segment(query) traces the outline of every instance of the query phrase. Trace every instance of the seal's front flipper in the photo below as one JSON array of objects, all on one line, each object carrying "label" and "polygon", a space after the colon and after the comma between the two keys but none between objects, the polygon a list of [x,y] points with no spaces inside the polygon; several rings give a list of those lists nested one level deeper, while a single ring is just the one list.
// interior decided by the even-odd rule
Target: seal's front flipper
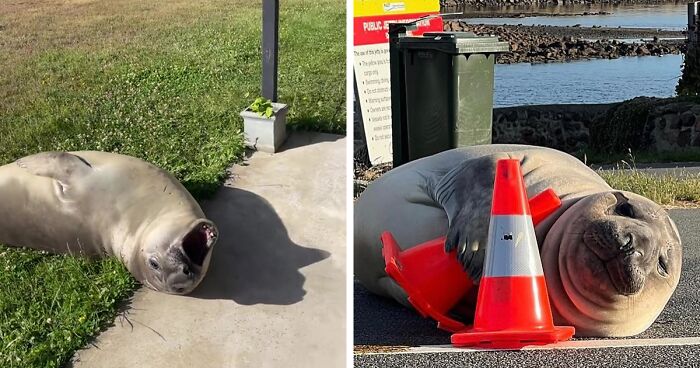
[{"label": "seal's front flipper", "polygon": [[76,155],[65,152],[44,152],[22,158],[16,161],[17,165],[34,175],[48,177],[56,180],[64,187],[70,186],[72,178],[78,177],[86,175],[92,170],[92,166],[84,159]]},{"label": "seal's front flipper", "polygon": [[487,243],[494,181],[497,162],[499,159],[510,158],[508,154],[500,153],[467,160],[447,173],[438,180],[432,189],[433,198],[444,208],[448,217],[449,225],[445,247],[447,253],[457,248],[457,257],[473,281],[478,282],[481,276]]}]

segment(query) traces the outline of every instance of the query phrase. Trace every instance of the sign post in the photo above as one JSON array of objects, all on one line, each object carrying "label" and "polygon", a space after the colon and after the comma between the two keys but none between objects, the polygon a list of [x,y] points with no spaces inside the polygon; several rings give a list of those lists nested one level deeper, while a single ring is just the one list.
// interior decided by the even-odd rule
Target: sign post
[{"label": "sign post", "polygon": [[279,30],[279,0],[263,0],[263,14],[262,18],[263,22],[262,57],[263,62],[262,69],[262,93],[263,97],[275,102],[277,101],[277,86],[278,64]]},{"label": "sign post", "polygon": [[[402,1],[362,0],[354,0],[354,72],[357,94],[355,98],[359,101],[368,151],[372,165],[392,161],[392,153],[391,80],[390,75],[389,38],[388,32],[390,23],[403,23],[413,21],[428,15],[438,15],[440,9],[439,0],[406,0]],[[415,30],[408,34],[419,35],[425,32],[442,31],[443,26],[441,17],[437,16],[432,18],[418,21]]]}]

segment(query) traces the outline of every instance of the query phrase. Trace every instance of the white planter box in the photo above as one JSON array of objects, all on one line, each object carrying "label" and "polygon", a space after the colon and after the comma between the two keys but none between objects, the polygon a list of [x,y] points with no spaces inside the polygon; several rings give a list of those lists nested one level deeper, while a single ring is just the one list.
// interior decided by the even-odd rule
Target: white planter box
[{"label": "white planter box", "polygon": [[274,115],[270,118],[265,117],[258,114],[247,109],[239,113],[244,120],[244,134],[246,145],[260,151],[273,153],[277,152],[286,139],[286,117],[288,110],[288,105],[279,103],[272,103],[274,112]]}]

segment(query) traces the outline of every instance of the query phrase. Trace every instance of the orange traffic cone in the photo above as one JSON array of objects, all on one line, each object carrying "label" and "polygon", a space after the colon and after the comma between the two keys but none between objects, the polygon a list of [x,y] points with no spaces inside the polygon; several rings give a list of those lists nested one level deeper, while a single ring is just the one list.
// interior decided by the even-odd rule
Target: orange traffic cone
[{"label": "orange traffic cone", "polygon": [[451,332],[455,332],[465,328],[464,324],[448,316],[448,312],[462,299],[474,284],[456,259],[456,250],[447,255],[444,250],[445,237],[438,238],[421,244],[405,251],[401,251],[396,241],[390,232],[386,231],[381,236],[385,261],[385,272],[406,292],[409,301],[423,317],[430,317],[438,322],[438,328]]},{"label": "orange traffic cone", "polygon": [[[472,281],[463,269],[456,256],[456,251],[445,253],[444,249],[445,237],[437,238],[402,251],[391,233],[387,231],[382,234],[383,254],[385,261],[385,271],[407,293],[409,301],[423,317],[429,317],[438,322],[438,328],[451,332],[456,332],[462,330],[466,327],[463,323],[449,316],[448,312],[456,306],[467,294],[474,285]],[[551,188],[530,199],[530,205],[536,215],[536,224],[560,207],[561,201]]]},{"label": "orange traffic cone", "polygon": [[529,206],[518,160],[498,160],[493,196],[489,236],[483,273],[479,289],[473,328],[452,335],[451,340],[454,345],[464,346],[473,345],[484,345],[503,348],[516,348],[531,344],[543,344],[570,339],[574,332],[574,328],[569,326],[554,326],[543,272]]}]

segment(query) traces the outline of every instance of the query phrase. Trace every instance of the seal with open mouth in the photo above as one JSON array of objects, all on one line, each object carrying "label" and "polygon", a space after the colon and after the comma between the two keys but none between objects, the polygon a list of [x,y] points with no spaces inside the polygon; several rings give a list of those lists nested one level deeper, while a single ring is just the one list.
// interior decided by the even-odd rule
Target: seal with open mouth
[{"label": "seal with open mouth", "polygon": [[214,223],[206,219],[199,205],[181,184],[169,173],[140,159],[112,153],[87,151],[83,152],[45,152],[23,158],[0,168],[0,244],[20,246],[52,252],[91,256],[114,256],[121,260],[136,279],[154,290],[175,294],[188,294],[200,283],[207,271],[212,249],[218,237],[218,231]]},{"label": "seal with open mouth", "polygon": [[519,159],[529,198],[550,187],[560,196],[563,206],[537,226],[536,233],[556,324],[575,326],[577,336],[630,336],[646,330],[661,312],[678,284],[681,268],[681,240],[675,225],[665,210],[652,201],[636,194],[613,189],[592,170],[570,155],[547,148],[513,145],[487,145],[451,150],[405,164],[387,173],[371,184],[356,202],[354,210],[355,224],[354,236],[355,274],[362,284],[374,293],[391,297],[408,306],[404,291],[385,274],[380,239],[381,232],[390,230],[400,245],[416,245],[440,236],[447,236],[446,250],[457,249],[458,258],[474,281],[478,282],[481,276],[487,239],[496,162],[505,158]]}]

